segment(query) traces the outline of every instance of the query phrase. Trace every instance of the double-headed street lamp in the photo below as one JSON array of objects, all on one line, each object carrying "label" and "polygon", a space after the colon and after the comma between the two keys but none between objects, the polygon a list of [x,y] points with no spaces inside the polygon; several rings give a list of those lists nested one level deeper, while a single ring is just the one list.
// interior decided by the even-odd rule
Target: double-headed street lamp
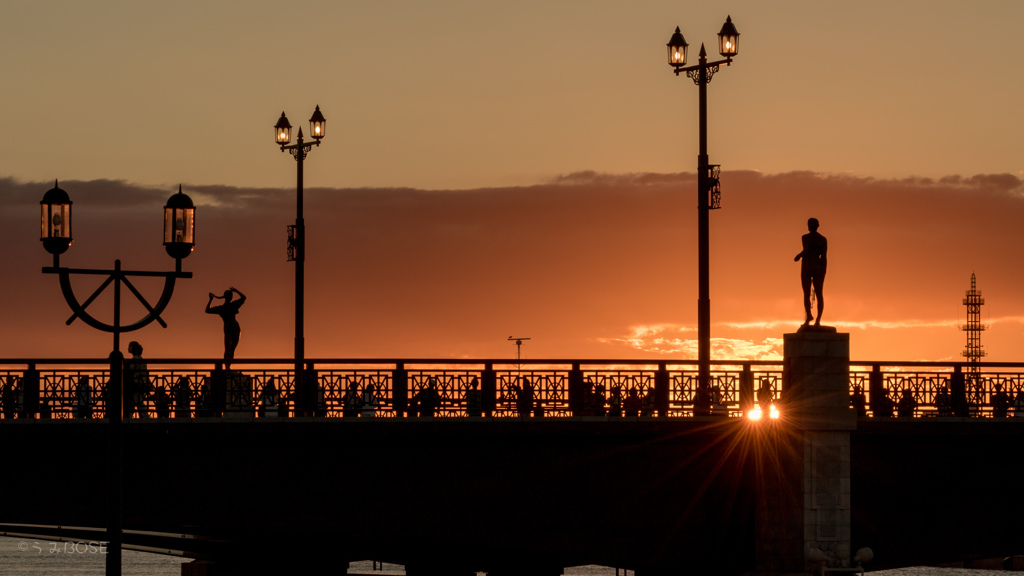
[{"label": "double-headed street lamp", "polygon": [[289,227],[288,259],[296,262],[295,277],[295,332],[294,357],[295,389],[297,397],[296,413],[310,416],[314,414],[316,406],[316,389],[307,390],[304,384],[305,363],[304,348],[304,280],[305,238],[303,212],[303,164],[305,157],[314,145],[318,146],[325,133],[325,118],[317,105],[309,121],[310,133],[315,142],[304,143],[302,131],[299,127],[296,145],[291,145],[291,125],[283,111],[275,127],[275,141],[282,151],[288,150],[297,162],[297,209],[295,225]]},{"label": "double-headed street lamp", "polygon": [[[191,199],[180,190],[169,198],[164,208],[163,244],[168,255],[175,259],[175,271],[163,272],[122,270],[120,260],[115,260],[114,270],[68,268],[60,266],[60,255],[67,251],[72,242],[72,202],[68,194],[55,183],[54,188],[46,192],[41,201],[41,243],[53,257],[53,266],[43,268],[42,273],[58,275],[63,296],[73,313],[66,323],[70,324],[78,319],[99,330],[113,333],[113,349],[110,355],[110,370],[106,396],[108,427],[107,537],[106,576],[117,576],[121,574],[122,514],[122,466],[123,356],[119,350],[121,333],[137,330],[155,321],[167,327],[160,315],[169,303],[177,278],[192,278],[192,273],[181,271],[181,260],[191,254],[194,246],[195,207]],[[121,290],[123,284],[149,312],[144,317],[130,324],[123,325],[121,315]],[[107,323],[92,316],[87,309],[112,283],[114,292],[113,323]],[[151,305],[131,282],[130,277],[156,277],[164,279],[164,287],[157,302]],[[83,303],[78,300],[71,284],[71,275],[98,275],[107,277]]]},{"label": "double-headed street lamp", "polygon": [[708,63],[705,48],[701,45],[698,64],[686,67],[687,44],[678,26],[668,44],[668,61],[677,76],[683,71],[699,88],[699,136],[698,181],[699,289],[698,310],[698,358],[699,370],[698,389],[705,399],[709,398],[710,386],[710,309],[709,286],[709,210],[720,208],[719,166],[709,164],[707,149],[707,85],[722,64],[730,65],[733,57],[738,54],[738,33],[729,16],[718,34],[720,54],[726,59]]}]

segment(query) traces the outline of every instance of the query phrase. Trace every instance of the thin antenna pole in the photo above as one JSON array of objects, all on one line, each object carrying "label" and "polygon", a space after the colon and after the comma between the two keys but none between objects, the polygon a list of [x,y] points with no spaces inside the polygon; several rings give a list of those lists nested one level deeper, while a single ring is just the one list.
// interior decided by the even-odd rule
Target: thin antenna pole
[{"label": "thin antenna pole", "polygon": [[528,337],[518,337],[518,338],[510,336],[507,340],[510,341],[515,341],[517,348],[517,371],[521,371],[521,348],[523,340],[532,340]]}]

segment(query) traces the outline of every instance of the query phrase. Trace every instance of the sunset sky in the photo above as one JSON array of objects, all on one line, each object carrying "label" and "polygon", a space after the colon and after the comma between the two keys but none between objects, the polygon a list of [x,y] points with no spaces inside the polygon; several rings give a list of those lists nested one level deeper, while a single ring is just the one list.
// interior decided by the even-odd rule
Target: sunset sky
[{"label": "sunset sky", "polygon": [[[703,41],[716,56],[716,33],[729,14],[740,32],[739,56],[709,84],[709,154],[722,168],[723,209],[711,213],[711,287],[713,358],[777,358],[783,335],[802,321],[797,254],[808,216],[817,216],[830,246],[824,322],[850,333],[854,360],[957,360],[965,344],[963,297],[973,271],[985,298],[983,344],[992,361],[1021,361],[1024,338],[1024,142],[1023,2],[1007,1],[730,2],[474,1],[80,3],[12,0],[0,7],[0,104],[8,137],[0,141],[0,230],[5,274],[0,286],[0,357],[94,357],[108,354],[111,338],[69,318],[56,278],[39,272],[52,261],[38,241],[39,200],[57,178],[74,202],[74,243],[61,264],[77,267],[173,268],[160,243],[161,207],[180,182],[197,204],[197,248],[184,264],[196,277],[181,282],[164,317],[170,328],[151,327],[124,337],[141,341],[150,357],[217,357],[222,352],[219,319],[203,314],[208,295],[234,285],[246,294],[239,357],[289,356],[293,348],[293,264],[285,261],[285,227],[294,221],[295,162],[274,145],[272,127],[283,109],[303,131],[316,104],[327,118],[327,137],[306,161],[307,287],[307,357],[510,357],[516,353],[508,335],[532,337],[522,350],[527,358],[695,358],[697,87],[667,66],[665,44],[678,24],[695,54]],[[96,283],[75,281],[84,299]]]}]

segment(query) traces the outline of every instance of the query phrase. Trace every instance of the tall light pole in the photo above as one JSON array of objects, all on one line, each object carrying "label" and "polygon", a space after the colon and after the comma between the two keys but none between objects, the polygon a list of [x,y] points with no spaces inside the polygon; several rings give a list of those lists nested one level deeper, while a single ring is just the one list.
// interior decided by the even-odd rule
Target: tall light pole
[{"label": "tall light pole", "polygon": [[707,149],[707,85],[722,64],[730,65],[733,57],[738,54],[738,33],[729,16],[718,34],[720,53],[725,59],[712,62],[707,62],[707,55],[703,43],[700,51],[698,64],[686,67],[687,44],[678,26],[668,44],[668,60],[677,76],[683,71],[699,88],[699,131],[698,186],[697,190],[699,251],[698,260],[699,293],[698,304],[698,389],[705,398],[710,398],[710,308],[709,285],[709,210],[720,208],[719,165],[709,165]]},{"label": "tall light pole", "polygon": [[[54,188],[45,193],[41,202],[41,241],[44,248],[53,255],[53,266],[41,269],[43,273],[58,275],[63,296],[74,314],[65,322],[69,325],[78,319],[99,330],[113,333],[113,349],[109,357],[110,368],[106,399],[108,426],[107,451],[108,461],[107,480],[107,553],[105,563],[105,576],[121,576],[123,470],[122,463],[123,374],[123,356],[119,350],[121,333],[137,330],[155,321],[164,327],[168,326],[159,315],[170,302],[177,278],[192,278],[192,273],[181,271],[181,260],[192,253],[194,245],[195,208],[191,199],[180,190],[171,196],[164,208],[164,246],[168,255],[176,260],[175,272],[130,271],[121,269],[121,260],[116,260],[112,270],[67,268],[60,265],[60,256],[71,246],[72,202],[68,194],[55,183]],[[123,284],[149,313],[137,321],[126,325],[121,320],[121,290]],[[109,324],[92,316],[87,309],[95,299],[113,284],[113,322]],[[132,283],[130,277],[158,277],[164,279],[164,286],[158,301],[151,305]],[[106,280],[82,303],[75,294],[71,284],[71,275],[107,276]]]},{"label": "tall light pole", "polygon": [[296,413],[310,416],[314,414],[316,406],[316,390],[307,390],[304,384],[305,361],[304,346],[304,282],[305,236],[303,213],[303,165],[305,157],[314,145],[318,146],[325,133],[325,118],[317,105],[315,111],[309,120],[311,136],[315,139],[313,143],[305,143],[301,127],[298,131],[296,144],[291,145],[291,125],[283,111],[275,127],[275,142],[280,145],[281,151],[290,151],[297,163],[297,204],[295,225],[289,227],[288,259],[296,262],[295,275],[295,331],[294,354],[295,392],[297,396]]}]

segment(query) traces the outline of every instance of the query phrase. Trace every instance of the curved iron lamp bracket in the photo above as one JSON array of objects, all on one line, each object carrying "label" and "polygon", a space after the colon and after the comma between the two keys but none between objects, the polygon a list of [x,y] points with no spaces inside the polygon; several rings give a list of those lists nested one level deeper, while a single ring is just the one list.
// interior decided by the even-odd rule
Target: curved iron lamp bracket
[{"label": "curved iron lamp bracket", "polygon": [[[177,278],[191,278],[193,273],[180,271],[180,259],[175,272],[123,271],[120,266],[120,260],[116,260],[114,270],[76,269],[56,266],[42,269],[43,273],[58,274],[63,295],[73,314],[65,323],[69,325],[79,318],[88,325],[99,330],[116,334],[138,330],[155,321],[166,329],[167,325],[160,315],[170,302]],[[148,314],[136,322],[126,325],[120,324],[120,284],[124,284],[128,289],[146,309]],[[108,324],[97,319],[88,313],[87,308],[110,284],[115,284],[114,320],[113,324]],[[147,300],[129,280],[128,276],[157,277],[164,277],[163,291],[155,305],[150,305]],[[106,275],[107,277],[95,291],[83,302],[79,302],[72,286],[70,277],[72,274],[93,275]]]}]

